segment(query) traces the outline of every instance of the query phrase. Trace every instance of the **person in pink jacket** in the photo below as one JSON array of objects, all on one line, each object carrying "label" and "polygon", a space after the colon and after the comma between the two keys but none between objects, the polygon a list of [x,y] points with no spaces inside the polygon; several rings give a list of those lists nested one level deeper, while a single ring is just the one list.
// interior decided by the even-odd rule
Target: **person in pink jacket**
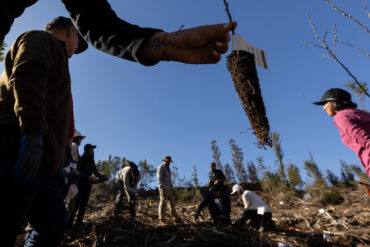
[{"label": "person in pink jacket", "polygon": [[318,105],[323,105],[323,110],[325,110],[329,116],[334,116],[334,123],[337,127],[340,133],[343,143],[352,150],[354,151],[359,158],[368,176],[370,177],[370,113],[356,109],[357,105],[352,102],[350,94],[345,90],[337,88],[333,88],[326,91],[323,95],[320,101],[312,103]]}]

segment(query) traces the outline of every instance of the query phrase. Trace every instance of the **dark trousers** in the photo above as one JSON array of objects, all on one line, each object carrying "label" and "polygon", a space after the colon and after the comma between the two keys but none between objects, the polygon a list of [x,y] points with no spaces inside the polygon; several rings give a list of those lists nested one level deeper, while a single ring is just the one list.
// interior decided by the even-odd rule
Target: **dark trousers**
[{"label": "dark trousers", "polygon": [[0,205],[0,247],[4,247],[13,246],[20,227],[25,223],[24,220],[26,218],[32,227],[33,231],[27,234],[25,246],[40,246],[51,247],[59,245],[63,236],[64,231],[65,209],[62,192],[64,182],[62,175],[54,176],[50,175],[43,164],[35,178],[30,182],[21,184],[13,178],[13,168],[17,160],[18,156],[20,136],[18,127],[9,127],[0,126],[0,194],[2,198]]},{"label": "dark trousers", "polygon": [[67,223],[67,226],[72,226],[73,224],[74,219],[77,212],[78,211],[77,219],[76,220],[76,224],[82,224],[87,205],[91,192],[92,185],[91,182],[85,179],[81,179],[79,182],[78,191],[78,193],[75,199],[75,206]]},{"label": "dark trousers", "polygon": [[257,213],[257,209],[252,209],[250,210],[245,210],[243,211],[243,215],[240,221],[241,224],[245,224],[246,220],[250,219],[251,221],[250,225],[251,224],[253,226],[262,226],[268,223],[272,222],[272,213],[270,212],[266,212],[262,215],[260,215]]}]

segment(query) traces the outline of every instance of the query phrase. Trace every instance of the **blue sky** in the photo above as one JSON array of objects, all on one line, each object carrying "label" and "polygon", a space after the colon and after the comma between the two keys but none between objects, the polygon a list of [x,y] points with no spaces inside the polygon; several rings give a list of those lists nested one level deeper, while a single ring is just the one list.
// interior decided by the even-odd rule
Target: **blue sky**
[{"label": "blue sky", "polygon": [[[76,126],[87,137],[82,144],[92,143],[97,145],[96,160],[106,160],[108,155],[123,156],[136,162],[145,159],[156,167],[164,155],[171,155],[182,176],[190,177],[194,164],[198,169],[198,176],[204,184],[207,180],[209,163],[212,159],[211,142],[214,138],[220,147],[222,163],[231,162],[229,139],[233,138],[244,151],[245,162],[263,156],[266,164],[274,168],[276,159],[272,149],[257,149],[255,136],[251,134],[249,122],[243,110],[226,65],[226,54],[217,65],[189,65],[172,62],[162,62],[155,66],[146,67],[105,54],[90,46],[86,52],[70,59]],[[324,91],[333,87],[342,87],[351,79],[338,64],[320,55],[321,50],[304,44],[299,40],[316,41],[305,15],[311,16],[321,35],[334,24],[338,26],[339,39],[355,44],[368,51],[370,44],[368,34],[358,26],[335,11],[322,0],[309,1],[297,0],[273,1],[264,0],[242,1],[229,0],[231,13],[238,26],[236,32],[249,42],[267,52],[270,71],[258,68],[259,78],[271,129],[280,133],[285,163],[289,161],[303,169],[303,163],[311,151],[321,170],[330,169],[339,175],[339,160],[343,159],[349,163],[361,164],[355,154],[342,144],[338,131],[322,108],[310,103],[319,99]],[[189,0],[185,1],[167,0],[109,0],[112,7],[121,18],[144,27],[160,28],[166,31],[176,31],[183,25],[187,28],[207,24],[223,23],[228,21],[222,0]],[[55,17],[68,15],[61,1],[41,0],[16,20],[5,40],[9,46],[24,30],[43,29],[45,24]],[[351,48],[339,46],[336,53],[360,81],[368,81],[370,74],[368,57]],[[361,20],[366,26],[370,20],[361,6],[361,0],[335,0],[336,4]],[[365,107],[369,109],[369,100],[365,99]],[[332,40],[331,31],[327,39]],[[248,130],[246,134],[240,132]]]}]

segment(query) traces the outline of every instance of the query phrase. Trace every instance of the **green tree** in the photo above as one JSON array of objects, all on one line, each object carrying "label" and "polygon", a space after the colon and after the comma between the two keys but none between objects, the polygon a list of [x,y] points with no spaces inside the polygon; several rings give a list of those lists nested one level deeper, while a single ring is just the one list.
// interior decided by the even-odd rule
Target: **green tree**
[{"label": "green tree", "polygon": [[303,183],[300,175],[299,168],[292,163],[291,162],[288,166],[287,172],[288,174],[289,180],[289,184],[294,188],[298,186],[298,187],[302,187]]},{"label": "green tree", "polygon": [[234,169],[236,173],[236,177],[238,178],[239,183],[247,182],[248,177],[245,169],[243,164],[244,154],[239,146],[238,147],[233,139],[230,139],[229,143],[231,147],[232,153],[232,161],[234,165]]},{"label": "green tree", "polygon": [[198,175],[197,171],[197,167],[195,166],[193,166],[192,180],[195,187],[198,187],[199,185]]},{"label": "green tree", "polygon": [[264,166],[264,161],[263,156],[258,156],[256,160],[258,165],[257,169],[259,174],[260,174],[260,177],[263,178],[265,173],[267,169],[265,165]]},{"label": "green tree", "polygon": [[272,143],[274,150],[279,166],[278,171],[280,178],[281,182],[282,180],[284,184],[288,185],[287,176],[286,178],[285,170],[285,166],[283,162],[283,152],[281,146],[280,134],[277,132],[275,131],[271,133],[272,139]]},{"label": "green tree", "polygon": [[[98,161],[96,164],[97,169],[100,173],[104,175],[110,180],[114,180],[115,176],[119,170],[120,168],[121,159],[120,158],[116,156],[112,158],[112,155],[109,155],[108,160]],[[125,159],[124,157],[123,160]]]},{"label": "green tree", "polygon": [[226,165],[224,167],[224,173],[227,181],[233,183],[235,183],[236,182],[235,177],[234,171],[232,167],[228,164],[230,163],[226,163]]},{"label": "green tree", "polygon": [[340,159],[341,169],[341,179],[344,184],[348,186],[348,185],[352,185],[350,184],[355,181],[355,177],[353,172],[351,168],[345,161],[341,160]]},{"label": "green tree", "polygon": [[368,92],[367,83],[365,82],[358,82],[362,85],[360,86],[353,81],[350,82],[344,85],[351,91],[352,91],[352,95],[355,97],[357,97],[360,103],[362,109],[365,110],[366,110],[363,102],[366,96],[366,92]]},{"label": "green tree", "polygon": [[258,172],[257,174],[257,169],[253,161],[249,161],[247,164],[248,176],[250,182],[257,182],[259,181]]},{"label": "green tree", "polygon": [[370,182],[370,178],[368,176],[364,171],[363,173],[363,168],[362,168],[357,165],[352,164],[351,166],[350,164],[351,171],[355,174],[356,174],[359,180],[359,181],[363,182],[368,183]]},{"label": "green tree", "polygon": [[335,186],[339,184],[339,179],[332,171],[328,170],[326,170],[327,176],[328,177],[326,177],[329,182],[332,186]]},{"label": "green tree", "polygon": [[4,42],[0,43],[0,61],[1,63],[4,59],[5,52],[4,54],[4,52],[6,47],[6,43],[3,41]]},{"label": "green tree", "polygon": [[221,152],[220,153],[219,148],[216,143],[216,140],[212,140],[211,143],[211,148],[213,152],[212,156],[214,161],[216,164],[217,169],[221,169],[219,170],[224,171],[223,166],[220,160]]},{"label": "green tree", "polygon": [[178,167],[174,165],[172,165],[171,170],[171,176],[174,187],[191,187],[192,185],[192,184],[191,180],[186,179],[186,176],[180,177],[178,169]]},{"label": "green tree", "polygon": [[320,170],[317,165],[317,164],[314,159],[312,153],[310,153],[310,159],[306,160],[305,159],[304,165],[307,172],[308,177],[312,178],[315,186],[321,186],[326,185],[326,183]]},{"label": "green tree", "polygon": [[138,166],[141,178],[140,182],[139,187],[147,189],[149,188],[151,183],[154,182],[156,173],[156,170],[153,165],[149,164],[146,159],[141,161],[139,161]]}]

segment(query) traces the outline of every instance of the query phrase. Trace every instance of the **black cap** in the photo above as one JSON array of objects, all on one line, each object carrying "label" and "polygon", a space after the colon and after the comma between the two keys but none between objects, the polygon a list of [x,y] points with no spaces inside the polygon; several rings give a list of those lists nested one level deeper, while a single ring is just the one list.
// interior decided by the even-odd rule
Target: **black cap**
[{"label": "black cap", "polygon": [[[49,31],[54,28],[67,28],[71,26],[74,27],[74,26],[70,18],[62,17],[64,16],[60,16],[55,18],[51,21],[51,22],[45,25],[45,30],[48,31]],[[87,43],[79,33],[78,32],[79,38],[79,44],[75,52],[75,54],[78,54],[84,51],[88,48],[88,44]]]},{"label": "black cap", "polygon": [[95,148],[98,146],[90,144],[86,144],[84,147],[84,151],[86,151],[90,149],[91,148]]},{"label": "black cap", "polygon": [[333,88],[326,91],[321,98],[321,100],[317,102],[313,102],[313,104],[318,105],[325,105],[326,103],[331,101],[344,102],[346,101],[351,102],[351,94],[346,91],[342,89],[338,88]]}]

